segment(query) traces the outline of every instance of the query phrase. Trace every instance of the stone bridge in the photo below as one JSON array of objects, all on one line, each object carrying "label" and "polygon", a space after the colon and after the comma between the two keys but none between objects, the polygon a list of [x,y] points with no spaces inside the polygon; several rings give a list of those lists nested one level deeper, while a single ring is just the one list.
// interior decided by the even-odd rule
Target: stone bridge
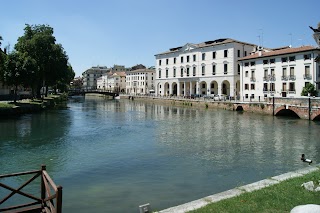
[{"label": "stone bridge", "polygon": [[276,116],[281,115],[294,115],[302,119],[313,120],[320,120],[320,98],[312,98],[307,97],[305,98],[269,98],[264,102],[234,103],[233,110],[236,110],[252,112],[258,112],[262,113]]}]

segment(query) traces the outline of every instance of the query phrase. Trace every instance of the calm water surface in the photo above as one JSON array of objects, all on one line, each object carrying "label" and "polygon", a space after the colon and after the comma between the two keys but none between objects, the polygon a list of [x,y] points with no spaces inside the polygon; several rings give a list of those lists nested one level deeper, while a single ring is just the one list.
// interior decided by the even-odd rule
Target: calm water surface
[{"label": "calm water surface", "polygon": [[[52,110],[37,114],[26,115],[16,119],[0,119],[0,174],[37,169],[43,164],[47,164],[47,170],[56,183],[63,186],[63,212],[139,212],[138,205],[150,203],[153,210],[159,210],[184,203],[239,186],[307,166],[299,160],[302,152],[316,162],[320,162],[320,153],[319,123],[296,119],[226,111],[175,107],[124,100],[117,101],[79,98],[70,100],[66,109]],[[4,181],[15,186],[25,181],[24,177]],[[40,191],[37,182],[28,189],[35,192]],[[0,189],[0,195],[4,193],[4,189]]]}]

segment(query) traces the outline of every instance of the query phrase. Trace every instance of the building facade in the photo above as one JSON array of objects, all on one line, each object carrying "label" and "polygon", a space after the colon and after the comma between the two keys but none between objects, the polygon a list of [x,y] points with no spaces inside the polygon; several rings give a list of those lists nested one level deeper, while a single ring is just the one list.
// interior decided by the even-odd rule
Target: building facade
[{"label": "building facade", "polygon": [[93,67],[89,69],[82,73],[83,81],[83,88],[86,89],[97,89],[97,79],[101,77],[105,74],[109,72],[110,72],[110,68],[109,70],[106,66],[96,66],[98,67]]},{"label": "building facade", "polygon": [[114,92],[120,92],[124,93],[126,88],[126,76],[125,72],[119,72],[111,73],[111,72],[103,75],[97,79],[97,89],[100,90]]},{"label": "building facade", "polygon": [[237,61],[238,59],[250,54],[254,49],[256,45],[230,39],[226,38],[227,39],[218,39],[197,44],[192,44],[188,43],[183,46],[169,49],[169,51],[155,55],[156,59],[155,94],[163,96],[189,96],[194,94],[201,95],[218,95],[222,94],[234,97],[240,97],[240,66]]},{"label": "building facade", "polygon": [[126,93],[131,95],[144,94],[142,95],[153,93],[154,91],[155,69],[138,69],[136,70],[127,72],[126,75]]},{"label": "building facade", "polygon": [[320,65],[317,61],[320,53],[320,49],[310,46],[301,46],[303,47],[293,48],[287,47],[275,49],[266,49],[258,48],[256,52],[251,55],[239,59],[241,69],[241,73],[240,77],[241,81],[241,101],[258,101],[263,100],[268,97],[289,97],[296,98],[301,97],[301,93],[304,86],[308,83],[314,84],[319,94],[320,88],[319,80],[320,78]]}]

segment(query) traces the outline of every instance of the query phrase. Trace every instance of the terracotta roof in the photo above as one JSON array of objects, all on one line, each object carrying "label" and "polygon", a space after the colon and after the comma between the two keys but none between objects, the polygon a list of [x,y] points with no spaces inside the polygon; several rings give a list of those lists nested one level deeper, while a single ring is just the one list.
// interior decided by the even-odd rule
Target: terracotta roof
[{"label": "terracotta roof", "polygon": [[253,54],[239,59],[238,61],[240,61],[252,59],[268,57],[280,55],[295,53],[308,51],[315,50],[320,50],[315,47],[311,46],[302,46],[300,47],[294,48],[290,48],[280,49],[268,52],[261,51],[262,54],[259,57],[259,52],[257,52]]},{"label": "terracotta roof", "polygon": [[115,72],[114,75],[117,75],[121,77],[126,77],[126,73],[124,71],[122,72]]},{"label": "terracotta roof", "polygon": [[145,72],[155,72],[155,70],[153,69],[139,69],[135,70],[126,72],[128,73],[132,73]]}]

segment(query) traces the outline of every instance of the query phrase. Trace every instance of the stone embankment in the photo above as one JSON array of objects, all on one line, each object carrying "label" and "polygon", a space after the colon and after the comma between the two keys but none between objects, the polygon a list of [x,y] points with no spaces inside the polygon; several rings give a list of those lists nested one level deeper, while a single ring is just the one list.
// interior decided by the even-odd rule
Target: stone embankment
[{"label": "stone embankment", "polygon": [[234,111],[239,111],[250,112],[274,116],[284,114],[294,114],[298,117],[302,119],[311,120],[320,120],[320,99],[318,98],[269,98],[262,102],[241,102],[233,100],[220,101],[216,101],[212,99],[206,99],[202,98],[190,99],[174,97],[175,98],[169,97],[143,96],[122,96],[122,98],[126,98],[133,97],[137,100],[158,102],[159,103],[180,106],[184,106],[202,108],[215,108]]},{"label": "stone embankment", "polygon": [[251,192],[257,190],[276,184],[280,183],[291,178],[300,177],[309,173],[315,171],[319,170],[319,165],[314,166],[310,166],[306,168],[276,176],[266,179],[253,183],[239,187],[223,192],[208,196],[197,200],[173,207],[163,210],[162,210],[157,213],[183,213],[197,209],[201,208],[211,203],[214,203],[226,199],[234,197],[247,192]]}]

